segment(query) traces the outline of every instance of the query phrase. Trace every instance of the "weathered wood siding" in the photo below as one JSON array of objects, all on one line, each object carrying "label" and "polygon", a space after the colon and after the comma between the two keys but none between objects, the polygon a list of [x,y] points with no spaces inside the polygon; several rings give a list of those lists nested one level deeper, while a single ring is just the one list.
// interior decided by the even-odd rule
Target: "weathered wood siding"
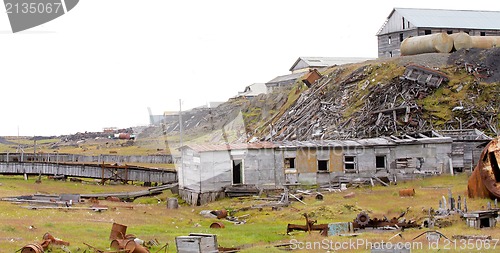
[{"label": "weathered wood siding", "polygon": [[139,163],[162,164],[173,164],[174,162],[172,155],[149,155],[145,156],[135,155],[129,155],[125,156],[119,155],[86,155],[66,154],[46,153],[42,154],[24,153],[25,154],[17,153],[0,153],[0,162],[27,162],[31,161],[50,162],[74,162],[89,163],[93,162],[104,163]]},{"label": "weathered wood siding", "polygon": [[[32,163],[8,162],[0,162],[0,173],[5,174],[20,175],[24,174],[33,175],[64,175],[70,177],[78,177],[100,179],[114,178],[113,177],[117,171],[120,176],[126,169],[102,169],[99,165],[83,164],[64,164],[46,163],[36,162]],[[172,171],[168,171],[156,169],[150,169],[128,168],[122,178],[133,181],[167,183],[177,182],[177,173]]]}]

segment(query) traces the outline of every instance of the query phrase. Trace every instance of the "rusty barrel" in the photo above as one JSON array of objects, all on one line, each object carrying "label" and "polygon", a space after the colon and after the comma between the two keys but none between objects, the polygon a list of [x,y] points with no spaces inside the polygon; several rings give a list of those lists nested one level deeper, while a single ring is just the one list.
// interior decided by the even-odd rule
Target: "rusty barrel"
[{"label": "rusty barrel", "polygon": [[110,248],[118,250],[123,249],[124,249],[126,244],[129,241],[125,239],[115,239],[113,240],[112,240],[110,244]]},{"label": "rusty barrel", "polygon": [[178,209],[179,205],[178,207],[178,199],[176,198],[168,198],[167,201],[167,209]]},{"label": "rusty barrel", "polygon": [[469,198],[487,198],[496,199],[500,198],[500,136],[490,141],[481,154],[480,159],[469,179],[467,189]]},{"label": "rusty barrel", "polygon": [[211,228],[225,228],[225,225],[221,222],[215,222],[211,224],[210,227]]},{"label": "rusty barrel", "polygon": [[215,210],[211,212],[212,214],[217,215],[215,216],[219,219],[226,218],[228,214],[227,211],[228,210],[223,209],[221,210]]},{"label": "rusty barrel", "polygon": [[34,244],[29,244],[25,246],[21,249],[21,253],[42,253],[44,252],[43,248],[40,244],[36,243],[32,243]]},{"label": "rusty barrel", "polygon": [[410,196],[414,196],[415,194],[415,190],[412,188],[408,189],[403,189],[399,190],[399,196],[401,197]]},{"label": "rusty barrel", "polygon": [[126,234],[127,226],[116,223],[113,223],[109,239],[111,240],[118,239],[124,239],[124,235]]},{"label": "rusty barrel", "polygon": [[128,250],[129,253],[149,253],[149,250],[143,246],[137,243],[133,240],[128,240],[125,245],[124,249]]}]

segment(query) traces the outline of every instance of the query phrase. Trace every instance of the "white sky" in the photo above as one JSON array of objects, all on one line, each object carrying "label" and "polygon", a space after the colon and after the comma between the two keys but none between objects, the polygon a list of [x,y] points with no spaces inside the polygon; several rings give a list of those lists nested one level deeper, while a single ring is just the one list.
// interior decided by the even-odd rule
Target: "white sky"
[{"label": "white sky", "polygon": [[377,57],[376,33],[394,7],[457,9],[500,10],[500,1],[483,0],[469,1],[400,1],[380,0],[376,1],[292,0],[142,0],[82,0],[75,8],[60,18],[21,33],[12,34],[4,8],[0,14],[0,73],[1,77],[0,106],[2,110],[0,136],[17,135],[19,129],[22,136],[43,135],[57,135],[88,131],[101,131],[103,127],[125,127],[149,124],[147,107],[151,107],[155,115],[167,110],[179,110],[179,98],[184,100],[183,109],[202,105],[212,101],[225,101],[251,83],[268,81],[278,75],[289,74],[288,70],[299,56],[352,57]]}]

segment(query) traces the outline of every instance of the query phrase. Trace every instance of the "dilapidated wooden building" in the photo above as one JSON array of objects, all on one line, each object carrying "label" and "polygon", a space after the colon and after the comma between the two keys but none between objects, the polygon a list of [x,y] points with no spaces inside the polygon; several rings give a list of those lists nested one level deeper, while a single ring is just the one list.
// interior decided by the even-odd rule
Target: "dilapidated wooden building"
[{"label": "dilapidated wooden building", "polygon": [[378,40],[378,58],[386,58],[400,55],[400,47],[403,40],[409,37],[439,33],[445,33],[450,34],[464,32],[472,36],[500,36],[500,12],[496,11],[456,10],[428,9],[398,8],[394,8],[389,15],[377,34]]},{"label": "dilapidated wooden building", "polygon": [[291,185],[320,185],[357,180],[369,180],[387,183],[394,180],[411,178],[423,174],[438,174],[450,171],[452,138],[420,135],[411,136],[407,135],[402,137],[389,137],[353,140],[298,141],[275,143],[266,142],[262,143],[221,145],[188,145],[181,148],[182,156],[182,165],[178,170],[179,186],[179,194],[186,202],[199,205],[213,201],[224,196],[224,190],[228,187],[250,185],[262,190],[280,188]]}]

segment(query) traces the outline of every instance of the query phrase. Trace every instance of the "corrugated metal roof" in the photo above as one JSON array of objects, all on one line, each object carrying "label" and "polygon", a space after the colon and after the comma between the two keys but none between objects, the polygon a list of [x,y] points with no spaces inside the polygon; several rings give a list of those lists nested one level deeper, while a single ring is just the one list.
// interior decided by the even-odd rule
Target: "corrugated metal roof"
[{"label": "corrugated metal roof", "polygon": [[302,73],[298,73],[286,75],[278,76],[271,80],[266,83],[266,84],[277,83],[290,80],[297,79],[301,77],[307,73],[303,72],[300,72]]},{"label": "corrugated metal roof", "polygon": [[375,138],[352,140],[326,140],[304,141],[287,141],[274,144],[280,148],[305,148],[309,147],[314,148],[324,148],[328,147],[332,148],[339,147],[356,147],[379,146],[394,146],[397,144],[388,138],[378,137],[380,138]]},{"label": "corrugated metal roof", "polygon": [[354,63],[362,62],[365,61],[374,59],[372,58],[348,57],[299,57],[290,69],[290,71],[294,71],[296,66],[298,65],[300,61],[302,61],[309,67],[327,67],[336,65],[340,65]]},{"label": "corrugated metal roof", "polygon": [[179,149],[188,148],[192,149],[197,152],[222,151],[237,150],[260,149],[268,149],[276,147],[273,143],[269,142],[260,142],[258,143],[246,143],[224,144],[191,144],[185,145]]},{"label": "corrugated metal roof", "polygon": [[395,8],[394,11],[398,12],[415,26],[418,27],[445,28],[454,28],[477,29],[500,29],[500,12],[494,11],[461,10],[428,9]]}]

